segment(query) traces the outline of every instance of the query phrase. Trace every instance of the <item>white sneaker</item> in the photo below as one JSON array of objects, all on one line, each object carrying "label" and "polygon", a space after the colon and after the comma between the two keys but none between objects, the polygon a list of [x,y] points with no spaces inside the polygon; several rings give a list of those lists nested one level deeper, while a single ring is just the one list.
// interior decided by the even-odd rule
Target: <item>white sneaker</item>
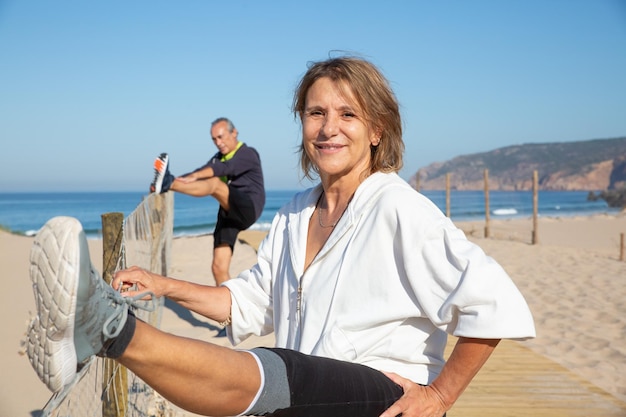
[{"label": "white sneaker", "polygon": [[171,176],[169,173],[168,164],[169,157],[167,153],[162,153],[154,160],[154,178],[152,184],[151,182],[150,191],[157,194],[163,193],[167,191],[171,182],[171,180],[164,182],[165,178]]},{"label": "white sneaker", "polygon": [[38,315],[29,325],[28,332],[27,353],[31,364],[42,381],[55,393],[74,382],[78,371],[95,355],[104,355],[106,348],[119,334],[127,320],[129,305],[135,305],[136,298],[124,298],[104,282],[91,264],[87,241],[81,224],[77,219],[69,217],[55,217],[47,222],[36,236],[30,254],[30,272]]}]

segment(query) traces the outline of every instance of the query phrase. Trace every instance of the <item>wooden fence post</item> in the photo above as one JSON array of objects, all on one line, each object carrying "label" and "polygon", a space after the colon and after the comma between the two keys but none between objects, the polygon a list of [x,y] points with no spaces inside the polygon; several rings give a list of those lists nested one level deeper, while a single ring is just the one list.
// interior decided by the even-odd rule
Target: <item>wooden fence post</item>
[{"label": "wooden fence post", "polygon": [[488,169],[484,169],[484,184],[485,206],[485,221],[484,238],[488,238],[490,234],[490,210],[489,187],[489,173]]},{"label": "wooden fence post", "polygon": [[163,275],[167,275],[167,271],[164,270],[165,264],[163,261],[163,253],[159,249],[159,245],[163,244],[160,238],[163,231],[164,205],[164,194],[154,196],[154,202],[152,214],[150,220],[151,233],[153,237],[152,242],[151,255],[152,253],[150,271],[156,273]]},{"label": "wooden fence post", "polygon": [[538,243],[538,174],[537,170],[533,170],[533,219],[532,242],[533,245]]},{"label": "wooden fence post", "polygon": [[[126,368],[109,359],[104,359],[104,367],[102,378],[103,394],[108,389],[102,400],[102,417],[121,417],[126,415],[126,411],[128,407],[128,377]],[[115,213],[106,213],[101,216],[102,220],[103,267],[103,279],[109,284],[111,283],[121,252],[123,232],[123,213],[113,212]]]}]

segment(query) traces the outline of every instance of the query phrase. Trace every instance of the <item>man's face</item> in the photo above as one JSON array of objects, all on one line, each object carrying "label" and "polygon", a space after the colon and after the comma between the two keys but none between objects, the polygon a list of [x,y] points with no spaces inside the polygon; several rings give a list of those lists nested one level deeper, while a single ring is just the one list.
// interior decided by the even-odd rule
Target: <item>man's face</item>
[{"label": "man's face", "polygon": [[211,127],[211,133],[212,139],[215,145],[218,149],[221,154],[225,155],[234,150],[238,142],[237,137],[237,130],[235,129],[231,132],[228,131],[228,122],[220,122]]}]

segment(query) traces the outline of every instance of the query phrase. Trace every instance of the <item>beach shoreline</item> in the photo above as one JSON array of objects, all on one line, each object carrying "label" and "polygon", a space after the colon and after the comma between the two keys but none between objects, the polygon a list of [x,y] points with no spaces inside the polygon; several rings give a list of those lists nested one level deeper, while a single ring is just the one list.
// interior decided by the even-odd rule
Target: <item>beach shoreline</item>
[{"label": "beach shoreline", "polygon": [[[541,355],[561,365],[622,401],[626,401],[626,346],[620,343],[626,333],[626,262],[620,261],[620,233],[626,233],[626,215],[620,213],[616,215],[601,215],[555,218],[540,218],[538,225],[538,244],[531,245],[532,219],[492,220],[490,224],[490,238],[484,238],[485,221],[457,222],[458,226],[489,255],[498,261],[512,277],[531,307],[537,328],[537,338],[520,343]],[[32,417],[32,412],[43,407],[51,395],[30,367],[21,345],[28,320],[34,313],[34,302],[28,271],[28,256],[33,239],[0,231],[0,272],[6,283],[0,304],[5,321],[5,335],[0,346],[4,375],[0,389],[0,416]],[[173,239],[171,276],[208,284],[212,283],[210,272],[212,235],[179,237]],[[227,338],[216,338],[217,326],[208,320],[166,304],[161,327],[173,333],[228,345]],[[256,262],[256,248],[267,232],[254,230],[242,232],[235,248],[231,274],[248,268]],[[92,261],[97,269],[101,269],[101,239],[89,239]],[[242,348],[273,344],[272,336],[248,341]]]}]

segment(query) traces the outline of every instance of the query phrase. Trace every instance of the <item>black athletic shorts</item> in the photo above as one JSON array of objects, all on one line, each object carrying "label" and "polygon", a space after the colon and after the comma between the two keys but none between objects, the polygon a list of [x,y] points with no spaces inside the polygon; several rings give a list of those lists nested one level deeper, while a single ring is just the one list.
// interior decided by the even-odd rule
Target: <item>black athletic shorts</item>
[{"label": "black athletic shorts", "polygon": [[220,206],[218,213],[214,234],[214,248],[228,243],[232,251],[239,232],[248,228],[255,222],[257,218],[252,200],[248,195],[234,188],[229,187],[229,200],[230,210],[226,211]]},{"label": "black athletic shorts", "polygon": [[265,377],[265,386],[262,394],[250,411],[255,415],[263,415],[275,417],[377,417],[403,395],[403,389],[379,371],[363,365],[303,354],[292,350],[273,348],[256,348],[250,351],[257,355],[263,365]]}]

